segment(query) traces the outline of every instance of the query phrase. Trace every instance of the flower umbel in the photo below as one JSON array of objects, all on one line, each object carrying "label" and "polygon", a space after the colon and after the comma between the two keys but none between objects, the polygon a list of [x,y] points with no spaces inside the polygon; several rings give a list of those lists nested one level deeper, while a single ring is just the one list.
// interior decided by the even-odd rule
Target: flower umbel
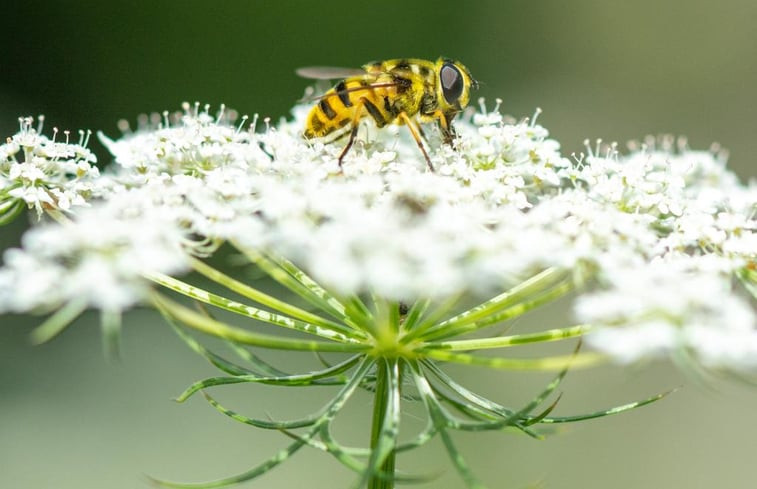
[{"label": "flower umbel", "polygon": [[[683,140],[649,140],[623,156],[614,145],[587,147],[588,154],[568,160],[536,119],[513,121],[481,104],[481,110],[458,122],[455,149],[439,144],[439,134],[428,134],[433,173],[408,135],[391,129],[375,132],[369,125],[339,168],[337,146],[305,142],[300,135],[306,108],[296,106],[293,119],[260,132],[223,106],[214,117],[207,107],[186,105],[181,113],[146,117],[137,130],[115,140],[99,135],[116,162],[98,181],[104,191],[90,208],[57,225],[38,226],[25,237],[23,249],[8,250],[0,274],[0,311],[58,311],[37,331],[42,339],[57,333],[86,307],[98,308],[110,318],[137,302],[158,307],[186,343],[224,373],[195,383],[178,397],[182,402],[201,390],[212,407],[244,424],[279,431],[294,440],[286,449],[243,474],[203,484],[158,483],[173,487],[218,487],[252,479],[280,464],[305,445],[327,452],[356,474],[355,487],[388,488],[399,482],[425,481],[426,476],[396,471],[396,456],[439,436],[467,487],[483,488],[457,451],[450,432],[515,429],[538,439],[538,425],[577,421],[626,411],[656,401],[660,396],[582,415],[553,416],[559,397],[554,394],[569,367],[591,367],[609,358],[625,362],[667,354],[710,369],[755,372],[757,339],[754,300],[757,293],[757,185],[743,185],[726,167],[722,153],[691,151]],[[298,387],[339,386],[334,398],[314,414],[296,420],[256,419],[227,409],[207,392],[212,386],[251,383]],[[506,407],[467,389],[443,371],[447,363],[511,370],[554,370],[555,378],[523,406]],[[365,449],[343,445],[329,429],[346,402],[362,389],[375,397],[371,441]],[[533,331],[493,331],[498,326],[574,293],[577,322]],[[263,361],[253,352],[258,348],[316,352],[325,364],[321,370],[298,374]],[[568,348],[561,354],[536,357],[483,355],[479,351],[583,338],[593,351]],[[403,405],[422,403],[428,424],[421,432],[407,438],[399,423]],[[235,360],[207,347],[188,333],[187,328],[226,340]],[[240,265],[234,270],[220,270],[205,259],[224,245]],[[238,278],[240,268],[264,275],[286,294],[268,293],[269,283]],[[177,276],[189,269],[213,283],[203,289]],[[261,323],[291,330],[287,335],[272,335]],[[233,313],[247,322],[243,326],[215,313]]]},{"label": "flower umbel", "polygon": [[35,209],[39,217],[43,212],[56,213],[60,211],[68,212],[73,207],[86,205],[87,200],[97,193],[97,179],[99,175],[95,155],[87,148],[90,132],[80,131],[78,142],[70,143],[68,130],[63,133],[64,142],[56,141],[58,129],[54,127],[52,140],[41,134],[45,117],[39,116],[37,128],[33,126],[34,120],[29,117],[19,119],[20,128],[18,133],[7,139],[5,144],[0,145],[0,225],[11,220],[26,207]]}]

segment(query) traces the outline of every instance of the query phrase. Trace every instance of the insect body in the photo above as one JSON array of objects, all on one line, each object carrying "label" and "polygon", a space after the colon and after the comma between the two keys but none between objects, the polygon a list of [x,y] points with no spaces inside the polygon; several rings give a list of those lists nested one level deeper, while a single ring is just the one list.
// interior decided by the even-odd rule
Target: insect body
[{"label": "insect body", "polygon": [[379,128],[391,123],[407,126],[425,158],[429,168],[433,171],[433,167],[422,141],[423,133],[416,119],[423,123],[436,121],[440,129],[445,143],[451,144],[454,136],[452,120],[469,102],[471,89],[478,86],[466,67],[459,62],[440,57],[436,62],[418,59],[398,59],[366,64],[361,70],[356,70],[321,67],[302,68],[296,72],[307,78],[329,79],[344,77],[336,86],[321,96],[307,117],[304,137],[308,139],[322,139],[327,143],[349,134],[349,139],[338,159],[340,167],[356,136],[359,123],[365,117],[371,117]]}]

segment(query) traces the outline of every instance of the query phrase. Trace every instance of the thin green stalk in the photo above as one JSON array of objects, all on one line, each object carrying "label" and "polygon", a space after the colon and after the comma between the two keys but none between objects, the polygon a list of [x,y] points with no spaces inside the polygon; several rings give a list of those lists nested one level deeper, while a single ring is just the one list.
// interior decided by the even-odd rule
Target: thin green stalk
[{"label": "thin green stalk", "polygon": [[[8,200],[16,202],[22,200],[15,197],[10,196],[11,191],[18,188],[23,185],[19,183],[15,183],[10,185],[9,185],[0,190],[0,200],[4,201],[8,201]],[[0,172],[0,176],[9,176],[4,172]],[[4,207],[5,203],[2,204]]]},{"label": "thin green stalk", "polygon": [[324,408],[324,413],[310,430],[296,439],[293,443],[262,463],[241,474],[204,483],[178,483],[150,478],[153,483],[160,486],[181,489],[206,489],[226,487],[253,479],[267,472],[288,459],[298,450],[319,433],[321,426],[332,421],[360,384],[373,364],[372,359],[364,358],[356,369],[350,380]]},{"label": "thin green stalk", "polygon": [[573,283],[567,280],[545,291],[536,292],[530,300],[522,300],[515,304],[474,321],[470,320],[459,322],[442,323],[429,329],[424,335],[424,340],[438,340],[458,336],[485,328],[522,315],[531,310],[560,298],[573,290]]},{"label": "thin green stalk", "polygon": [[[211,280],[253,301],[290,316],[312,324],[334,329],[339,330],[346,327],[341,324],[297,307],[291,304],[264,293],[227,275],[199,260],[192,258],[190,263],[194,270]],[[356,331],[350,327],[350,330],[363,337],[367,336],[360,331]]]},{"label": "thin green stalk", "polygon": [[344,305],[299,269],[290,263],[282,259],[276,259],[267,257],[255,250],[245,248],[235,244],[238,250],[244,254],[251,262],[255,264],[276,281],[314,306],[335,318],[346,323],[356,329],[366,331],[365,325],[356,323],[348,314]]},{"label": "thin green stalk", "polygon": [[146,272],[145,277],[169,289],[196,300],[250,318],[278,326],[318,336],[323,338],[345,343],[361,343],[360,338],[354,338],[356,331],[348,327],[340,325],[323,327],[239,303],[209,292],[164,274],[156,272]]},{"label": "thin green stalk", "polygon": [[[455,294],[445,299],[428,312],[425,317],[419,318],[417,326],[404,337],[409,340],[416,338],[435,325],[453,309],[458,303],[463,295],[460,294]],[[426,308],[428,310],[428,304]]]},{"label": "thin green stalk", "polygon": [[0,226],[7,224],[11,222],[23,211],[26,206],[25,202],[21,200],[11,201],[7,203],[3,203],[0,207]]},{"label": "thin green stalk", "polygon": [[751,268],[745,267],[739,272],[739,276],[744,286],[751,295],[757,300],[757,270]]},{"label": "thin green stalk", "polygon": [[607,359],[604,355],[597,353],[582,353],[575,355],[563,355],[534,358],[513,358],[487,357],[441,350],[430,349],[418,351],[425,357],[440,361],[469,365],[485,366],[493,369],[514,370],[557,371],[562,371],[568,364],[573,368],[582,368],[593,366]]},{"label": "thin green stalk", "polygon": [[302,374],[283,376],[273,376],[269,377],[250,374],[222,377],[213,377],[195,382],[190,386],[175,399],[178,402],[183,402],[198,391],[220,385],[226,385],[240,383],[257,383],[281,386],[344,385],[347,381],[347,377],[341,374],[350,369],[360,360],[361,355],[356,355],[340,363],[324,370]]},{"label": "thin green stalk", "polygon": [[244,344],[274,349],[301,351],[309,351],[356,352],[368,350],[367,345],[293,339],[251,332],[213,319],[198,313],[175,302],[154,291],[151,296],[152,303],[157,309],[187,326],[210,335]]},{"label": "thin green stalk", "polygon": [[421,325],[412,331],[406,338],[410,340],[422,335],[427,338],[427,333],[441,330],[449,331],[459,327],[467,326],[491,317],[504,309],[520,304],[524,300],[540,294],[558,284],[567,280],[568,275],[566,271],[555,268],[549,268],[512,287],[507,291],[479,305],[454,316],[440,323],[436,323],[437,317],[433,322],[427,319],[423,320]]},{"label": "thin green stalk", "polygon": [[[394,421],[390,418],[399,416],[399,397],[397,392],[399,383],[399,373],[397,361],[382,359],[377,362],[375,396],[370,444],[372,459],[384,456],[383,460],[377,468],[379,473],[394,474],[395,470],[396,449],[396,426],[394,426],[394,440],[387,440],[387,436],[392,436],[386,432],[393,427]],[[394,489],[394,479],[382,477],[375,473],[370,473],[367,483],[367,489]],[[391,446],[387,446],[387,441],[391,442]]]},{"label": "thin green stalk", "polygon": [[588,325],[578,325],[569,327],[549,330],[528,334],[513,335],[501,337],[480,338],[465,340],[459,340],[436,342],[428,342],[425,346],[435,349],[451,351],[462,351],[500,348],[531,343],[558,341],[584,335],[592,328]]},{"label": "thin green stalk", "polygon": [[[273,264],[283,270],[293,279],[307,290],[309,294],[322,301],[334,310],[340,317],[344,316],[351,318],[347,313],[348,309],[342,301],[322,287],[322,286],[310,277],[302,270],[289,261],[282,257],[268,253],[264,255],[258,254],[258,256],[264,260]],[[361,314],[351,319],[362,319]]]},{"label": "thin green stalk", "polygon": [[103,333],[103,346],[108,358],[118,358],[119,354],[120,338],[122,322],[121,310],[106,310],[101,311],[101,325]]},{"label": "thin green stalk", "polygon": [[434,394],[433,390],[425,377],[422,373],[420,366],[417,362],[411,362],[410,366],[416,386],[422,398],[428,414],[441,438],[453,465],[469,489],[485,489],[485,487],[473,474],[471,470],[457,449],[447,430],[449,426],[449,422],[439,401]]},{"label": "thin green stalk", "polygon": [[366,305],[357,295],[354,295],[342,300],[345,306],[346,311],[350,317],[358,318],[361,324],[371,324],[373,320],[373,315]]},{"label": "thin green stalk", "polygon": [[33,343],[40,344],[49,341],[61,332],[76,318],[86,310],[87,304],[85,300],[77,300],[69,302],[59,309],[39,326],[34,329],[31,333],[31,339]]}]

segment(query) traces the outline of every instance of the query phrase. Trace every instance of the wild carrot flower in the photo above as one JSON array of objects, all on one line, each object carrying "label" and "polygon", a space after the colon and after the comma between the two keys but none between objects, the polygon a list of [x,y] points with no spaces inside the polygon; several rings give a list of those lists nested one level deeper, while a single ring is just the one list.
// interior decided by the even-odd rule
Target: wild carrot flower
[{"label": "wild carrot flower", "polygon": [[[433,173],[413,142],[402,131],[361,129],[360,141],[338,167],[339,144],[312,143],[300,138],[306,109],[295,106],[293,118],[261,131],[224,107],[214,116],[204,107],[186,105],[181,113],[144,117],[138,129],[115,140],[99,135],[115,162],[100,178],[100,200],[65,223],[34,228],[25,238],[22,249],[8,250],[0,274],[0,311],[58,310],[41,329],[40,338],[58,331],[86,307],[100,308],[110,317],[138,301],[158,307],[192,349],[204,356],[225,374],[192,384],[179,398],[181,402],[200,390],[217,410],[245,424],[280,431],[294,440],[288,447],[244,474],[204,484],[160,483],[172,487],[217,487],[251,479],[278,465],[305,445],[327,452],[357,474],[356,485],[381,488],[420,477],[395,471],[395,456],[439,436],[467,487],[482,487],[458,452],[449,432],[514,428],[538,438],[538,424],[569,422],[616,413],[650,403],[661,396],[583,415],[553,416],[554,392],[570,366],[592,366],[607,358],[625,362],[662,354],[710,368],[755,371],[757,347],[754,301],[757,290],[757,185],[744,185],[726,168],[723,153],[691,151],[684,141],[648,140],[624,156],[614,145],[587,147],[588,154],[567,158],[535,117],[515,122],[481,104],[481,110],[458,121],[455,149],[440,144],[438,134],[428,134]],[[227,409],[204,391],[216,385],[254,383],[293,386],[340,386],[334,398],[315,414],[294,420],[256,419]],[[443,372],[444,363],[559,372],[527,405],[509,408],[474,393]],[[329,429],[344,404],[361,388],[375,396],[371,441],[366,449],[344,446]],[[493,327],[573,293],[577,322],[552,326],[536,332],[491,332]],[[298,375],[263,361],[248,347],[336,354],[321,370]],[[265,274],[295,297],[265,293],[258,284],[210,265],[205,259],[225,243],[245,265]],[[594,350],[545,357],[487,356],[476,351],[583,337]],[[405,402],[421,402],[427,415],[427,427],[414,437],[400,437],[400,412]],[[208,349],[182,327],[226,339],[237,361]],[[188,308],[177,296],[246,318],[247,327],[219,318],[209,310]],[[203,288],[177,276],[187,269],[200,273],[215,285]],[[255,327],[262,322],[292,330],[290,335],[272,335]]]}]

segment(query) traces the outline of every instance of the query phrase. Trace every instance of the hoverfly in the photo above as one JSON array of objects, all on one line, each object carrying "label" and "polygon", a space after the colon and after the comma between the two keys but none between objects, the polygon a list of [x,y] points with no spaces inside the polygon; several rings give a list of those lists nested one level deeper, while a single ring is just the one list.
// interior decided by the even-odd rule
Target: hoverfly
[{"label": "hoverfly", "polygon": [[303,134],[306,139],[322,139],[326,142],[332,142],[348,134],[350,138],[338,158],[340,169],[345,156],[354,143],[360,121],[367,116],[371,117],[379,128],[391,123],[407,126],[421,151],[431,171],[435,170],[421,140],[426,138],[415,117],[422,123],[437,121],[445,144],[451,144],[455,134],[452,125],[453,118],[469,104],[471,88],[478,88],[478,84],[464,65],[451,59],[439,58],[436,62],[419,59],[398,59],[368,63],[360,69],[321,67],[298,68],[297,74],[305,78],[318,79],[344,79],[318,99],[318,103],[310,110]]}]

